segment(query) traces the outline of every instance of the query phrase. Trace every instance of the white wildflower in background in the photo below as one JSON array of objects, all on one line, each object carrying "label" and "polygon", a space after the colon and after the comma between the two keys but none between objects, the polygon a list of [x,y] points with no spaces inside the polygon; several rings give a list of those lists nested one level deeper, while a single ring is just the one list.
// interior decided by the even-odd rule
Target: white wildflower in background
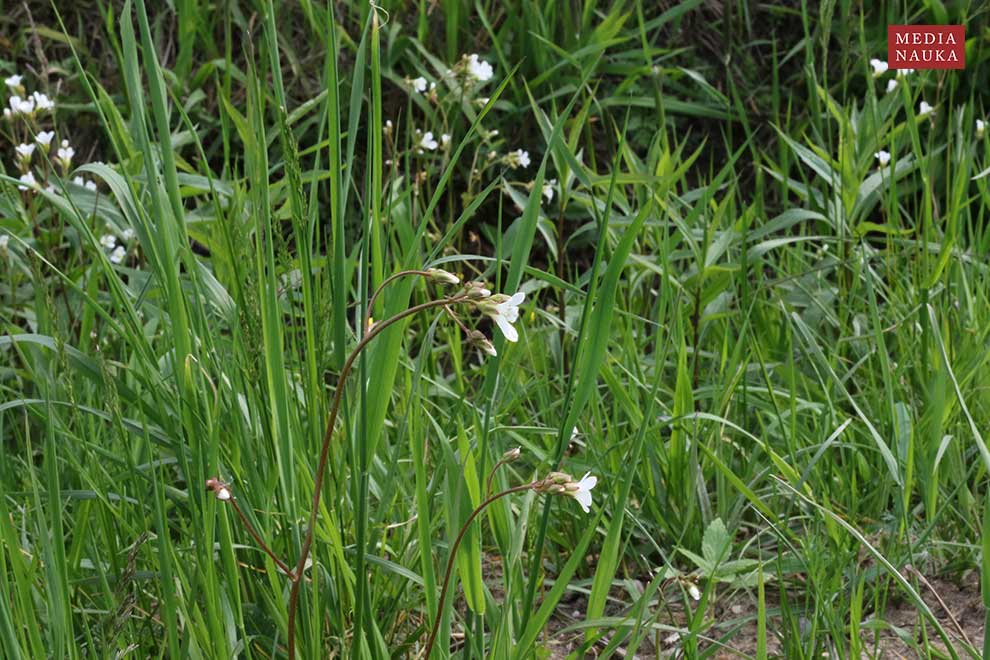
[{"label": "white wildflower in background", "polygon": [[900,77],[906,76],[912,74],[916,70],[912,69],[907,68],[903,69],[898,69],[896,75]]},{"label": "white wildflower in background", "polygon": [[40,145],[47,154],[55,135],[54,131],[39,131],[35,137],[36,143]]},{"label": "white wildflower in background", "polygon": [[898,86],[898,82],[896,78],[894,78],[887,81],[886,92],[889,93],[893,92]]},{"label": "white wildflower in background", "polygon": [[430,130],[422,134],[419,144],[420,149],[431,150],[436,150],[438,146],[438,142],[434,138],[433,134]]},{"label": "white wildflower in background", "polygon": [[89,180],[84,183],[84,187],[88,190],[93,191],[97,191],[97,184],[93,181]]},{"label": "white wildflower in background", "polygon": [[870,60],[870,64],[873,69],[873,76],[878,77],[882,75],[888,71],[888,62],[875,58]]},{"label": "white wildflower in background", "polygon": [[113,250],[116,246],[116,236],[108,233],[101,236],[99,240],[100,245],[104,248],[108,250]]},{"label": "white wildflower in background", "polygon": [[54,109],[55,105],[53,101],[45,94],[37,91],[32,94],[32,99],[38,112],[48,111]]},{"label": "white wildflower in background", "polygon": [[924,116],[934,113],[934,108],[929,104],[926,101],[922,100],[919,104],[918,116]]},{"label": "white wildflower in background", "polygon": [[28,171],[20,176],[19,179],[22,183],[17,187],[22,191],[26,191],[29,189],[37,189],[38,185],[36,180],[32,172]]},{"label": "white wildflower in background", "polygon": [[64,170],[68,170],[71,166],[71,162],[74,155],[74,149],[69,144],[68,140],[62,140],[60,148],[57,151],[57,160]]},{"label": "white wildflower in background", "polygon": [[481,60],[477,54],[471,54],[467,57],[466,64],[466,70],[469,78],[482,83],[489,81],[494,76],[493,67],[487,61]]},{"label": "white wildflower in background", "polygon": [[527,151],[518,148],[517,150],[510,152],[506,155],[506,162],[513,168],[521,167],[525,168],[530,165],[530,157]]},{"label": "white wildflower in background", "polygon": [[23,90],[22,79],[23,81],[23,76],[15,74],[8,77],[4,81],[7,87],[13,91]]},{"label": "white wildflower in background", "polygon": [[122,240],[128,242],[132,241],[135,237],[135,232],[132,228],[127,228],[123,230],[121,236]]},{"label": "white wildflower in background", "polygon": [[544,182],[542,186],[541,191],[542,196],[546,199],[548,203],[552,202],[554,195],[554,188],[557,184],[557,179],[552,179]]},{"label": "white wildflower in background", "polygon": [[8,248],[9,241],[9,237],[6,233],[0,236],[0,257],[6,257]]},{"label": "white wildflower in background", "polygon": [[440,144],[445,147],[449,144],[451,137],[449,134],[443,133],[445,134],[441,134],[440,140]]},{"label": "white wildflower in background", "polygon": [[27,115],[33,114],[35,106],[35,102],[32,98],[24,99],[17,95],[12,95],[9,100],[10,111],[12,116]]},{"label": "white wildflower in background", "polygon": [[427,80],[421,76],[416,78],[411,81],[411,85],[414,91],[421,93],[425,92],[427,88]]},{"label": "white wildflower in background", "polygon": [[117,246],[112,252],[109,258],[112,263],[117,264],[121,264],[126,256],[126,249],[122,246]]},{"label": "white wildflower in background", "polygon": [[891,158],[891,154],[885,150],[880,150],[874,154],[881,167],[885,167],[890,162]]},{"label": "white wildflower in background", "polygon": [[984,120],[980,119],[976,119],[976,139],[982,139],[984,135],[985,131],[985,124]]}]

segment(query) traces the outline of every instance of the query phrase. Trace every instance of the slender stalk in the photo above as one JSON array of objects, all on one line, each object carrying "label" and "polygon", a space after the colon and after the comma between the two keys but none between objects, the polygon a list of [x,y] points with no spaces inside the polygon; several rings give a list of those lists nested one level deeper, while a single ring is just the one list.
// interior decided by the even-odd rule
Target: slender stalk
[{"label": "slender stalk", "polygon": [[450,551],[446,567],[444,579],[433,625],[426,644],[424,658],[428,660],[436,639],[445,600],[448,590],[452,573],[453,564],[456,558],[458,548],[471,523],[487,506],[501,498],[513,493],[524,491],[534,488],[540,482],[534,481],[529,483],[513,487],[490,496],[486,499],[470,514],[460,530]]},{"label": "slender stalk", "polygon": [[242,522],[250,534],[264,551],[271,557],[276,564],[290,579],[295,580],[295,575],[290,567],[273,552],[254,528],[238,505],[236,498],[231,498],[229,501],[240,518]]},{"label": "slender stalk", "polygon": [[368,326],[375,303],[387,285],[404,276],[417,275],[426,277],[430,274],[426,271],[413,269],[411,270],[405,270],[395,273],[384,280],[377,288],[370,298],[365,313],[363,321],[363,328],[362,333],[367,331]]},{"label": "slender stalk", "polygon": [[329,415],[314,481],[314,488],[307,530],[303,540],[299,558],[293,573],[288,610],[288,654],[290,659],[295,659],[295,620],[302,577],[312,544],[313,536],[322,493],[322,486],[328,462],[329,448],[342,399],[345,382],[357,358],[365,347],[377,336],[394,323],[422,311],[436,307],[444,307],[467,300],[469,296],[462,295],[449,298],[430,301],[411,307],[376,325],[360,340],[346,360],[339,374],[332,404]]}]

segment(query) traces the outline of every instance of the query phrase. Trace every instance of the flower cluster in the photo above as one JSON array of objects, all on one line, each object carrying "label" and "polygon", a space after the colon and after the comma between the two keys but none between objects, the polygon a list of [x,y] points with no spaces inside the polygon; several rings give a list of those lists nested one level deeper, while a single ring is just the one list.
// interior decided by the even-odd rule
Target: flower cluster
[{"label": "flower cluster", "polygon": [[597,485],[597,477],[587,473],[579,480],[575,481],[571,475],[563,472],[552,472],[534,485],[534,490],[541,493],[563,495],[571,497],[577,501],[585,513],[589,513],[592,500],[591,490]]},{"label": "flower cluster", "polygon": [[[62,139],[54,154],[50,153],[56,137],[54,130],[46,130],[43,125],[48,121],[55,108],[55,101],[44,93],[36,91],[29,94],[25,88],[23,76],[15,74],[6,78],[4,82],[10,94],[3,112],[3,119],[8,122],[15,141],[14,159],[19,175],[19,190],[32,193],[43,187],[54,195],[57,191],[50,181],[56,164],[63,177],[68,176],[76,152],[67,139]],[[76,182],[88,189],[95,190],[97,185],[77,177]]]}]

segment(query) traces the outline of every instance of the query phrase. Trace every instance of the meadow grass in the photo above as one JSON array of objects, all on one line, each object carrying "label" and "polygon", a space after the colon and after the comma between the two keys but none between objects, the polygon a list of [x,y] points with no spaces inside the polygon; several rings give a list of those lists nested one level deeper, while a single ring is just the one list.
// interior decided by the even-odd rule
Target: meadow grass
[{"label": "meadow grass", "polygon": [[[529,0],[348,3],[177,0],[168,10],[140,0],[12,7],[0,26],[0,74],[23,74],[4,97],[44,91],[57,107],[0,125],[0,640],[4,657],[286,658],[291,618],[297,657],[418,657],[435,625],[433,658],[628,657],[988,657],[982,622],[990,602],[987,488],[990,422],[990,138],[982,129],[990,83],[987,11],[977,3],[533,2]],[[875,75],[869,59],[885,59],[889,23],[965,23],[968,69]],[[461,289],[401,270],[443,269],[502,294],[525,293],[512,343]],[[492,494],[537,481],[554,471],[597,477],[590,512],[544,483],[476,507]],[[38,186],[27,187],[14,148],[44,130],[56,133],[51,152],[36,148],[29,161]],[[953,584],[978,612],[938,601]],[[63,138],[76,148],[71,164],[55,162]],[[448,560],[453,568],[449,596],[440,599]],[[389,323],[415,304],[425,309]]]}]

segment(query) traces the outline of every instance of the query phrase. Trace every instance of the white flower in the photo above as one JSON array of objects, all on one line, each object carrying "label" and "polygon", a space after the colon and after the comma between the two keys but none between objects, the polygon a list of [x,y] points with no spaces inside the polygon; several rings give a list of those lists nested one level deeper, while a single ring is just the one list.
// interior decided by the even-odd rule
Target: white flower
[{"label": "white flower", "polygon": [[40,131],[35,137],[35,141],[46,151],[50,148],[51,143],[55,135],[53,131]]},{"label": "white flower", "polygon": [[231,494],[227,487],[219,486],[215,492],[215,496],[217,500],[223,501],[227,501],[231,499]]},{"label": "white flower", "polygon": [[449,144],[451,137],[450,135],[445,133],[441,135],[440,143],[445,147]]},{"label": "white flower", "polygon": [[919,104],[918,116],[925,116],[929,114],[934,113],[934,108],[929,104],[923,100]]},{"label": "white flower", "polygon": [[9,121],[12,119],[13,115],[10,108],[4,108],[3,111],[3,115],[5,119]]},{"label": "white flower", "polygon": [[512,324],[518,319],[519,313],[518,307],[525,299],[525,292],[518,292],[509,297],[503,295],[488,299],[494,302],[487,305],[486,313],[491,317],[507,340],[511,342],[518,342],[518,333]]},{"label": "white flower", "polygon": [[31,115],[34,111],[35,103],[33,98],[24,99],[17,95],[12,95],[9,100],[10,110],[14,116],[21,114],[26,115]]},{"label": "white flower", "polygon": [[880,150],[874,154],[879,163],[881,167],[885,167],[889,163],[891,159],[891,154],[885,150]]},{"label": "white flower", "polygon": [[72,183],[81,187],[83,187],[85,183],[85,181],[82,176],[77,175],[72,179]]},{"label": "white flower", "polygon": [[56,104],[45,94],[37,91],[33,93],[32,98],[38,111],[43,111],[52,110]]},{"label": "white flower", "polygon": [[874,58],[870,60],[870,64],[873,69],[873,76],[877,77],[887,72],[888,68],[888,62]]},{"label": "white flower", "polygon": [[985,124],[984,120],[980,119],[976,119],[976,139],[982,139],[984,135],[985,129]]},{"label": "white flower", "polygon": [[74,155],[74,149],[69,144],[68,140],[62,140],[60,148],[57,151],[57,159],[62,166],[66,170],[71,166],[71,162]]},{"label": "white flower", "polygon": [[548,203],[552,202],[554,195],[554,188],[557,184],[557,179],[552,179],[549,181],[545,181],[542,186],[541,191],[542,196],[545,197]]},{"label": "white flower", "polygon": [[521,167],[525,168],[530,165],[530,157],[527,151],[520,149],[510,152],[506,156],[506,162],[513,168]]},{"label": "white flower", "polygon": [[58,191],[53,184],[48,184],[45,188],[45,190],[49,193],[53,195],[57,195]]},{"label": "white flower", "polygon": [[896,78],[888,80],[886,88],[886,92],[889,93],[893,92],[897,88],[898,82]]},{"label": "white flower", "polygon": [[470,54],[467,59],[467,72],[469,77],[479,82],[488,82],[493,76],[493,68],[489,62],[479,59],[478,54]]},{"label": "white flower", "polygon": [[38,186],[37,182],[32,172],[29,171],[18,178],[23,183],[20,185],[18,185],[19,190],[24,191],[28,190],[30,188],[34,189]]},{"label": "white flower", "polygon": [[21,160],[28,161],[30,160],[36,145],[32,144],[20,144],[15,147],[16,153]]},{"label": "white flower", "polygon": [[411,83],[413,90],[420,93],[425,92],[427,88],[427,80],[421,76],[417,78],[412,80]]},{"label": "white flower", "polygon": [[597,485],[597,477],[591,476],[589,471],[577,483],[571,483],[566,485],[566,494],[577,500],[585,513],[590,512],[590,506],[592,502],[591,490]]},{"label": "white flower", "polygon": [[133,240],[135,237],[135,231],[131,228],[127,228],[122,231],[121,237],[123,240],[128,242]]},{"label": "white flower", "polygon": [[422,136],[420,140],[419,147],[422,149],[431,150],[435,150],[438,146],[438,142],[434,138],[432,131],[426,131]]},{"label": "white flower", "polygon": [[93,181],[87,181],[84,183],[84,187],[89,190],[95,192],[97,189],[97,184]]},{"label": "white flower", "polygon": [[22,82],[23,76],[15,74],[5,79],[5,83],[7,87],[13,90],[18,89],[22,87]]},{"label": "white flower", "polygon": [[108,250],[113,250],[116,246],[116,236],[108,233],[101,236],[99,240],[100,245],[104,248]]},{"label": "white flower", "polygon": [[124,259],[126,255],[126,249],[122,246],[117,246],[111,254],[109,258],[112,263],[116,264],[120,264]]},{"label": "white flower", "polygon": [[915,70],[913,69],[905,68],[903,69],[898,69],[896,75],[900,77],[902,76],[906,76],[912,74]]},{"label": "white flower", "polygon": [[688,592],[691,598],[696,601],[700,600],[702,595],[700,590],[696,584],[690,583],[688,587]]},{"label": "white flower", "polygon": [[0,254],[5,255],[8,247],[9,241],[9,235],[5,234],[0,235]]}]

